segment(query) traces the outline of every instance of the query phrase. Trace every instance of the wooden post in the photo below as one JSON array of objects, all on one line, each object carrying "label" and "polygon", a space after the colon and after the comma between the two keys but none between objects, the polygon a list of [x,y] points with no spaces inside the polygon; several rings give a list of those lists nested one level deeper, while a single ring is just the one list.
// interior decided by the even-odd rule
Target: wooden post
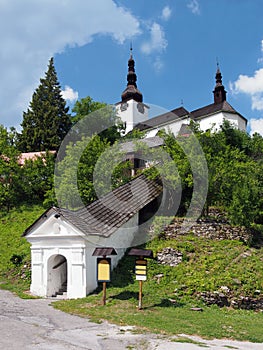
[{"label": "wooden post", "polygon": [[103,282],[103,294],[102,305],[106,305],[106,282]]},{"label": "wooden post", "polygon": [[139,282],[139,304],[138,309],[141,310],[142,308],[142,290],[143,282],[141,279]]}]

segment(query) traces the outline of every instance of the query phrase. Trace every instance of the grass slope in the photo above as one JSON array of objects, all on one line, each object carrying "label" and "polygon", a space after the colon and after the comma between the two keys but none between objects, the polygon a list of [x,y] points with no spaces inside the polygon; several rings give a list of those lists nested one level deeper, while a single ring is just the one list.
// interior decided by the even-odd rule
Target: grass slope
[{"label": "grass slope", "polygon": [[44,212],[44,208],[38,204],[33,206],[23,206],[16,210],[12,210],[8,213],[0,213],[0,220],[0,276],[1,288],[5,288],[13,291],[22,297],[26,297],[22,292],[29,289],[31,275],[30,270],[30,246],[26,239],[21,237],[25,229],[30,225]]}]

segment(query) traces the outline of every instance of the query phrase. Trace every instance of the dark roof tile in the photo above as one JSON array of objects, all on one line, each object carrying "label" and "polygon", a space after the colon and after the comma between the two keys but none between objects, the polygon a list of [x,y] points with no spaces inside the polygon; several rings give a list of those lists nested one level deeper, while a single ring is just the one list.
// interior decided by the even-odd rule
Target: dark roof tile
[{"label": "dark roof tile", "polygon": [[164,125],[165,124],[179,119],[183,119],[188,117],[189,113],[184,107],[180,107],[171,111],[155,117],[149,119],[144,121],[144,122],[138,124],[134,127],[142,131],[145,130],[155,127]]},{"label": "dark roof tile", "polygon": [[230,105],[227,101],[224,101],[220,103],[213,103],[211,104],[195,110],[191,111],[191,118],[194,120],[199,120],[201,119],[217,112],[224,112],[233,113],[237,114],[245,120],[247,119],[245,118]]}]

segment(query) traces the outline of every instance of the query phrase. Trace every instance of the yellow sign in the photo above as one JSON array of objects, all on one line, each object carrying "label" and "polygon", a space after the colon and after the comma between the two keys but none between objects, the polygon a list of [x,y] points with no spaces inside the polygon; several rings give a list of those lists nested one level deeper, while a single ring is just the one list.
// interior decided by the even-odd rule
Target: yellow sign
[{"label": "yellow sign", "polygon": [[97,281],[100,282],[108,282],[110,281],[111,269],[111,259],[109,258],[98,258],[97,261]]},{"label": "yellow sign", "polygon": [[147,270],[147,261],[143,259],[138,259],[137,261],[136,259],[136,264],[135,268],[136,278],[138,280],[146,280]]}]

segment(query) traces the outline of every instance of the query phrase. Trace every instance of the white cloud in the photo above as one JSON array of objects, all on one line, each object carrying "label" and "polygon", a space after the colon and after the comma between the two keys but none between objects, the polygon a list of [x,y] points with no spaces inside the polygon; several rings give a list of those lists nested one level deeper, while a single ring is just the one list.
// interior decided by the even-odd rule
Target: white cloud
[{"label": "white cloud", "polygon": [[187,6],[193,14],[198,15],[200,14],[200,8],[198,0],[191,0],[187,5]]},{"label": "white cloud", "polygon": [[112,0],[99,0],[95,1],[89,0],[65,0],[61,1],[47,0],[29,0],[25,1],[17,0],[10,1],[0,1],[0,11],[1,15],[0,28],[0,39],[1,45],[0,64],[2,68],[0,84],[1,108],[1,123],[7,126],[20,124],[22,117],[22,111],[26,109],[34,91],[47,68],[48,59],[58,53],[63,52],[67,47],[82,46],[92,41],[95,35],[107,35],[121,43],[126,39],[140,33],[140,23],[129,11],[119,6]]},{"label": "white cloud", "polygon": [[169,6],[165,6],[162,11],[162,15],[161,18],[166,21],[168,21],[170,19],[172,11],[170,7]]},{"label": "white cloud", "polygon": [[249,123],[250,129],[251,130],[250,133],[252,136],[254,133],[258,133],[262,135],[263,137],[263,118],[261,119],[250,119]]},{"label": "white cloud", "polygon": [[148,42],[144,42],[142,46],[141,47],[142,52],[146,54],[150,54],[155,51],[160,52],[164,50],[167,46],[167,41],[165,38],[165,34],[162,28],[158,23],[154,22],[150,28],[150,39]]},{"label": "white cloud", "polygon": [[263,68],[260,69],[256,71],[255,70],[254,76],[240,75],[236,81],[232,83],[230,83],[230,88],[232,92],[232,93],[236,94],[243,93],[247,95],[251,98],[251,106],[253,110],[256,110],[263,111]]},{"label": "white cloud", "polygon": [[71,102],[75,102],[78,98],[78,92],[73,90],[72,88],[66,85],[64,90],[62,92],[62,97],[67,101]]},{"label": "white cloud", "polygon": [[234,84],[234,88],[236,92],[241,92],[253,95],[253,94],[261,92],[263,92],[263,68],[256,71],[255,70],[254,76],[250,77],[246,75],[239,75],[238,79]]}]

